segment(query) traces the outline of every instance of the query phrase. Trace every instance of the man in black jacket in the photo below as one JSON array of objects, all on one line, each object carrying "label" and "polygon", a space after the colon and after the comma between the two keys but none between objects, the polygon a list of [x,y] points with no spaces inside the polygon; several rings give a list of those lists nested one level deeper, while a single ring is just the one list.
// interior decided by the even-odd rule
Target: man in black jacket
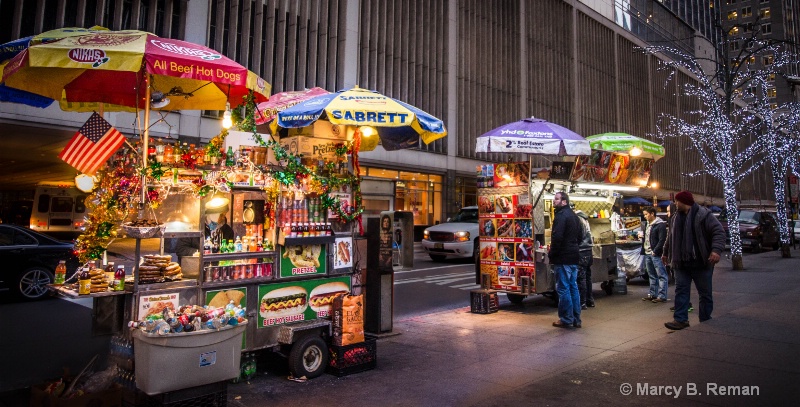
[{"label": "man in black jacket", "polygon": [[710,319],[713,308],[712,287],[713,266],[720,261],[720,254],[724,249],[726,237],[722,226],[707,208],[697,205],[691,193],[687,191],[681,191],[675,195],[678,212],[673,218],[662,258],[665,262],[669,260],[676,278],[674,320],[664,324],[668,329],[677,330],[689,327],[688,312],[690,301],[690,284],[694,282],[700,298],[699,305],[699,321],[703,322]]},{"label": "man in black jacket", "polygon": [[662,303],[667,301],[668,281],[668,277],[667,272],[661,258],[667,235],[667,223],[656,216],[656,210],[652,207],[648,207],[644,209],[643,214],[647,222],[647,226],[645,230],[642,251],[644,258],[645,268],[649,278],[650,287],[648,295],[642,300],[656,303]]},{"label": "man in black jacket", "polygon": [[580,258],[579,247],[583,237],[583,228],[578,218],[569,206],[569,196],[564,192],[557,192],[554,197],[553,202],[555,213],[552,229],[549,256],[549,261],[552,266],[556,281],[556,289],[559,296],[558,309],[559,321],[554,322],[552,326],[564,328],[572,327],[581,328],[581,312],[580,297],[577,282],[578,266]]}]

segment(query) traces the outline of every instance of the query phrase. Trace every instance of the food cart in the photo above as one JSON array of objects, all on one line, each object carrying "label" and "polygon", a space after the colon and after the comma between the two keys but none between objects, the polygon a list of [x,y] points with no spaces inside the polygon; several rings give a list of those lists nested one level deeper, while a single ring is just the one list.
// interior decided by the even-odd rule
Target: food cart
[{"label": "food cart", "polygon": [[[549,168],[532,168],[530,163],[489,164],[478,167],[478,195],[481,239],[480,246],[480,264],[476,271],[476,278],[486,288],[506,292],[510,302],[518,303],[531,294],[541,294],[556,299],[555,282],[547,257],[553,214],[552,200],[556,192],[567,191],[575,210],[580,210],[587,214],[594,242],[592,272],[592,283],[601,283],[601,288],[608,294],[612,294],[619,271],[620,245],[642,245],[636,237],[641,226],[639,217],[623,218],[621,228],[612,222],[612,205],[621,197],[620,192],[636,191],[641,182],[649,178],[652,158],[632,158],[625,154],[593,150],[590,155],[556,161]],[[527,240],[531,238],[534,256],[527,256]],[[533,232],[527,232],[524,225],[532,224]],[[513,231],[509,231],[508,225],[514,225]]]}]

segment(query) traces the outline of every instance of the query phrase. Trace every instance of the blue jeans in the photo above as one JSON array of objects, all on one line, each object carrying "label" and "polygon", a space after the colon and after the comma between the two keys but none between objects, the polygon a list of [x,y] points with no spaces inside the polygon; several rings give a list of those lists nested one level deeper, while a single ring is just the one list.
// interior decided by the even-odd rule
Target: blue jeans
[{"label": "blue jeans", "polygon": [[650,284],[649,291],[649,296],[654,298],[667,299],[668,283],[668,275],[664,265],[660,257],[653,255],[644,255],[645,266],[649,279]]},{"label": "blue jeans", "polygon": [[688,310],[691,300],[690,296],[691,282],[693,281],[698,292],[699,298],[699,320],[702,322],[711,319],[711,314],[713,310],[712,285],[713,266],[687,267],[679,266],[674,269],[676,283],[675,292],[675,303],[674,320],[681,322],[688,322]]},{"label": "blue jeans", "polygon": [[580,297],[577,285],[577,281],[578,265],[552,265],[556,280],[556,290],[559,296],[558,307],[558,315],[562,323],[570,325],[575,324],[581,324],[581,320],[580,316],[581,312]]}]

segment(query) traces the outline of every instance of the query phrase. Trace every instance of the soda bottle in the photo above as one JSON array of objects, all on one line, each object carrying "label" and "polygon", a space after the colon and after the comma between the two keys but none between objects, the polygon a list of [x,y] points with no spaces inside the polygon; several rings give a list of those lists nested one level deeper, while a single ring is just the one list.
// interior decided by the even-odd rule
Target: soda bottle
[{"label": "soda bottle", "polygon": [[215,254],[220,252],[220,246],[217,240],[214,240],[211,247],[211,253],[213,253]]},{"label": "soda bottle", "polygon": [[55,270],[55,273],[54,284],[59,285],[63,285],[65,281],[66,269],[65,260],[60,260],[58,265]]},{"label": "soda bottle", "polygon": [[204,242],[204,247],[203,254],[210,254],[212,251],[212,246],[210,238],[206,238]]},{"label": "soda bottle", "polygon": [[233,239],[229,239],[228,241],[227,252],[230,253],[236,252],[235,251],[236,247]]},{"label": "soda bottle", "polygon": [[91,293],[91,280],[88,267],[84,267],[79,277],[79,281],[78,294],[81,295],[87,295]]},{"label": "soda bottle", "polygon": [[181,147],[180,142],[176,140],[174,148],[173,149],[173,161],[176,165],[182,162],[182,158],[181,158],[183,153]]},{"label": "soda bottle", "polygon": [[228,146],[228,148],[226,154],[226,158],[225,165],[228,167],[233,167],[236,163],[232,146]]},{"label": "soda bottle", "polygon": [[114,263],[115,262],[108,262],[104,270],[107,283],[109,287],[114,287],[115,272]]},{"label": "soda bottle", "polygon": [[167,144],[164,146],[163,159],[163,163],[167,164],[171,164],[174,163],[173,148],[171,144]]},{"label": "soda bottle", "polygon": [[124,291],[125,279],[125,272],[124,265],[118,265],[116,270],[114,274],[114,291]]},{"label": "soda bottle", "polygon": [[228,252],[228,248],[227,241],[226,239],[221,239],[221,241],[219,249],[220,253],[226,253]]},{"label": "soda bottle", "polygon": [[243,250],[243,244],[242,240],[240,236],[236,236],[234,246],[234,251],[237,252],[242,252]]}]

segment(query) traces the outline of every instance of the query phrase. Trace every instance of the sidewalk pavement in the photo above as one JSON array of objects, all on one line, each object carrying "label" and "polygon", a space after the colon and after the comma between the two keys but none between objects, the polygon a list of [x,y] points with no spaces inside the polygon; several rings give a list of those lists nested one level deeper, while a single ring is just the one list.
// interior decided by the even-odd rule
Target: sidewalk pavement
[{"label": "sidewalk pavement", "polygon": [[[689,313],[691,328],[670,332],[663,324],[672,319],[672,285],[668,303],[656,304],[640,301],[647,291],[647,285],[637,278],[628,285],[628,294],[606,296],[595,283],[596,307],[582,312],[582,329],[567,329],[551,327],[558,315],[550,300],[538,295],[518,306],[503,301],[499,312],[487,315],[473,314],[465,308],[394,321],[393,335],[379,338],[377,369],[339,378],[327,374],[300,384],[289,380],[285,361],[268,352],[262,352],[256,379],[227,386],[228,406],[280,406],[345,404],[349,406],[395,405],[400,406],[631,405],[666,406],[701,405],[724,406],[766,405],[795,405],[800,396],[800,315],[794,302],[800,298],[800,251],[793,249],[791,259],[781,259],[779,250],[745,257],[745,271],[731,271],[730,261],[724,259],[714,272],[714,319],[700,324],[697,311]],[[0,397],[0,406],[27,405],[16,404]],[[693,288],[692,301],[696,308],[699,301]]]},{"label": "sidewalk pavement", "polygon": [[[732,271],[730,261],[724,258],[714,272],[714,319],[700,324],[697,311],[689,312],[691,327],[680,331],[669,331],[663,324],[672,319],[671,302],[656,304],[641,301],[648,288],[641,280],[634,280],[626,295],[607,296],[595,285],[596,307],[582,312],[583,329],[552,328],[558,313],[549,300],[540,296],[532,297],[519,306],[504,302],[497,314],[472,314],[465,308],[395,321],[393,334],[378,340],[378,365],[374,370],[339,378],[327,374],[304,383],[289,382],[286,369],[269,369],[261,362],[258,377],[250,382],[228,385],[228,401],[231,406],[280,406],[345,404],[355,406],[393,405],[412,406],[619,405],[707,405],[730,406],[761,405],[794,405],[800,396],[800,315],[794,302],[800,300],[800,251],[792,250],[793,259],[782,259],[778,250],[745,257],[745,271]],[[723,395],[723,391],[732,392],[759,392],[755,396]],[[651,392],[660,390],[660,395],[644,395],[645,387]],[[631,386],[632,395],[623,395],[627,383]],[[692,300],[695,306],[700,302],[693,288]],[[676,397],[674,390],[662,386],[676,386],[680,392]],[[675,290],[670,286],[670,300]]]}]

